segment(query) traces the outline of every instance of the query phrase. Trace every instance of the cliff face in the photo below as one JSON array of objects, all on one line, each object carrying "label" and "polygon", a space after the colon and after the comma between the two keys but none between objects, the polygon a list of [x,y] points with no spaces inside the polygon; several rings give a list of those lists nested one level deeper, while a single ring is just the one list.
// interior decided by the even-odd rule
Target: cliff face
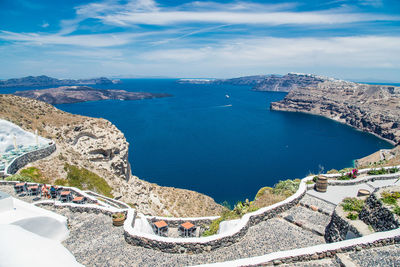
[{"label": "cliff face", "polygon": [[218,215],[222,210],[222,206],[216,204],[212,198],[193,191],[168,187],[162,187],[139,179],[131,174],[130,166],[128,160],[128,151],[129,145],[124,136],[112,123],[106,120],[69,114],[41,101],[10,95],[0,95],[0,118],[10,121],[31,132],[37,129],[39,134],[56,142],[57,146],[57,151],[47,158],[30,164],[40,169],[44,175],[52,181],[59,178],[66,178],[64,167],[66,163],[85,168],[103,177],[113,189],[112,193],[127,203],[132,203],[141,213],[165,216],[203,216]]},{"label": "cliff face", "polygon": [[347,124],[363,131],[370,132],[398,144],[400,140],[400,87],[377,85],[370,85],[334,80],[322,82],[313,87],[299,87],[289,93],[282,101],[271,103],[271,110],[301,112],[324,116],[331,119]]},{"label": "cliff face", "polygon": [[163,97],[167,97],[171,95],[164,93],[135,92],[129,92],[124,90],[106,89],[96,89],[91,87],[85,86],[61,86],[63,87],[51,88],[47,89],[35,90],[18,91],[14,93],[16,95],[35,99],[51,104],[56,104],[73,103],[89,101],[110,100],[110,99],[117,100],[136,100],[150,98]]},{"label": "cliff face", "polygon": [[302,74],[290,73],[282,76],[280,75],[266,75],[248,76],[236,78],[228,79],[204,80],[193,80],[187,79],[178,81],[181,83],[202,84],[226,84],[242,86],[252,86],[252,89],[256,91],[273,91],[288,92],[294,89],[301,87],[314,87],[318,84],[330,79],[327,78],[310,74]]},{"label": "cliff face", "polygon": [[16,78],[5,80],[0,80],[0,88],[21,87],[30,87],[49,86],[72,85],[105,84],[121,83],[119,80],[111,80],[107,78],[103,77],[90,79],[82,79],[78,80],[66,79],[61,80],[43,75],[41,76],[29,76],[21,78]]}]

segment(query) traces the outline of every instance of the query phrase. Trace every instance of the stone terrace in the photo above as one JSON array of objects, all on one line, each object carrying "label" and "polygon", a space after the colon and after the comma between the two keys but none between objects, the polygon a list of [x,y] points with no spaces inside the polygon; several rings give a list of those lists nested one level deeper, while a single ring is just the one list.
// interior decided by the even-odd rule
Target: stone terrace
[{"label": "stone terrace", "polygon": [[89,266],[104,266],[105,262],[109,266],[182,266],[208,263],[231,260],[248,257],[257,256],[276,251],[310,246],[318,244],[325,243],[324,238],[301,228],[280,218],[274,218],[250,228],[242,240],[226,248],[222,248],[208,253],[191,255],[185,254],[171,254],[160,252],[131,245],[125,242],[122,227],[114,227],[112,226],[110,217],[102,214],[84,213],[73,213],[68,208],[60,209],[55,209],[49,205],[45,207],[69,218],[70,237],[63,243],[75,256],[80,263]]},{"label": "stone terrace", "polygon": [[[228,247],[220,248],[207,253],[197,254],[172,254],[130,245],[124,240],[124,231],[122,227],[113,227],[109,216],[102,214],[73,212],[67,208],[55,208],[51,206],[42,206],[45,208],[65,216],[69,219],[70,237],[62,243],[65,247],[71,251],[79,262],[87,266],[147,266],[183,266],[227,261],[264,255],[273,252],[311,246],[326,243],[322,235],[336,205],[307,193],[301,200],[299,204],[281,214],[277,217],[262,222],[250,228],[240,241]],[[388,246],[339,254],[337,258],[329,258],[305,262],[299,262],[289,266],[340,266],[340,263],[364,266],[393,266],[400,265],[400,248],[397,244]],[[20,197],[15,194],[12,185],[0,185],[0,190],[31,203],[35,197],[27,196]]]}]

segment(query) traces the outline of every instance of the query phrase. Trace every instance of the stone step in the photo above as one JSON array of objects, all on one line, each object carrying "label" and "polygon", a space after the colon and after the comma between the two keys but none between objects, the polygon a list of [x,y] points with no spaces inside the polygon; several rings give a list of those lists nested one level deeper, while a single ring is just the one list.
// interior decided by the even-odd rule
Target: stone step
[{"label": "stone step", "polygon": [[331,215],[333,212],[336,206],[332,204],[320,199],[308,194],[304,194],[306,195],[300,200],[300,205],[304,206],[311,209],[315,211],[316,210],[327,215]]},{"label": "stone step", "polygon": [[282,217],[286,220],[296,225],[312,232],[317,235],[324,236],[326,227],[329,223],[331,219],[329,216],[317,211],[314,211],[310,209],[300,205],[298,205],[283,213],[282,212]]}]

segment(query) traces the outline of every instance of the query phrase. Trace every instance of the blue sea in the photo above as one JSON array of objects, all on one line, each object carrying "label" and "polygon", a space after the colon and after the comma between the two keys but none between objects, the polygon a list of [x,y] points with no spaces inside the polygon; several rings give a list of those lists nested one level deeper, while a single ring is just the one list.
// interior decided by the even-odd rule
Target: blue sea
[{"label": "blue sea", "polygon": [[122,131],[130,144],[129,157],[133,174],[147,181],[163,185],[193,190],[209,195],[220,203],[226,200],[233,205],[237,200],[252,199],[261,187],[272,186],[280,180],[301,178],[310,173],[353,166],[353,160],[365,156],[382,148],[391,148],[392,145],[370,134],[358,131],[350,127],[325,118],[306,114],[269,111],[270,102],[278,101],[284,98],[287,93],[273,92],[256,92],[245,86],[179,84],[176,79],[124,79],[122,84],[95,87],[122,89],[129,91],[161,92],[172,94],[173,97],[132,101],[104,101],[57,105],[58,108],[71,113],[108,119]]}]

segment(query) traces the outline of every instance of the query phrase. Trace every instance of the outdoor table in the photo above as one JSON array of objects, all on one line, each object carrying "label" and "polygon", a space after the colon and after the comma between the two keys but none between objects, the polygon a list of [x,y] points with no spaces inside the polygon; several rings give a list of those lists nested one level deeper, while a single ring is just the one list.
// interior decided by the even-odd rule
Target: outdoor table
[{"label": "outdoor table", "polygon": [[60,195],[60,200],[61,202],[68,201],[72,198],[71,191],[62,191]]},{"label": "outdoor table", "polygon": [[159,236],[161,232],[168,227],[167,223],[164,221],[158,221],[154,223],[154,225],[157,231],[157,233]]},{"label": "outdoor table", "polygon": [[35,186],[29,186],[28,189],[29,195],[37,195],[38,193],[39,186],[37,185]]},{"label": "outdoor table", "polygon": [[184,222],[186,223],[181,224],[182,229],[183,227],[184,232],[184,236],[187,237],[188,237],[190,232],[194,229],[195,225],[189,222]]},{"label": "outdoor table", "polygon": [[21,193],[24,189],[25,183],[18,183],[14,185],[14,186],[16,193]]},{"label": "outdoor table", "polygon": [[84,197],[80,196],[78,197],[76,197],[71,201],[78,204],[82,204],[84,201]]}]

